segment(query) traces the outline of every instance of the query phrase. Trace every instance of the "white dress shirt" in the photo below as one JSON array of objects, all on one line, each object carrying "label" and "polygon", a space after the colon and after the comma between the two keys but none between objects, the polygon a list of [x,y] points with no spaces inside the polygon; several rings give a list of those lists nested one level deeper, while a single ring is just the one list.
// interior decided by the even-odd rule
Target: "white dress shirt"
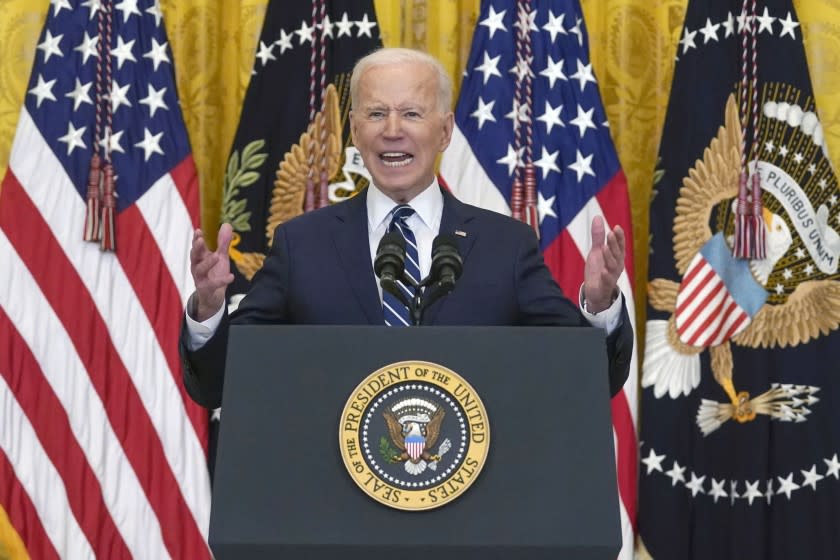
[{"label": "white dress shirt", "polygon": [[[431,266],[431,252],[433,241],[439,232],[443,211],[443,196],[436,177],[430,186],[409,202],[415,213],[406,220],[417,240],[420,274],[424,278],[429,274]],[[368,218],[368,230],[371,267],[374,260],[379,243],[386,232],[391,220],[391,212],[399,205],[372,184],[367,191],[366,201]],[[192,307],[193,293],[187,305],[186,322],[189,335],[189,348],[193,351],[201,347],[212,337],[221,321],[224,311],[224,304],[213,317],[199,323],[190,316],[189,311]],[[602,328],[610,335],[619,325],[623,294],[616,298],[609,308],[597,314],[590,313],[586,310],[583,299],[583,286],[581,286],[579,297],[579,306],[583,314],[592,326]],[[382,298],[382,287],[377,283],[380,299]]]}]

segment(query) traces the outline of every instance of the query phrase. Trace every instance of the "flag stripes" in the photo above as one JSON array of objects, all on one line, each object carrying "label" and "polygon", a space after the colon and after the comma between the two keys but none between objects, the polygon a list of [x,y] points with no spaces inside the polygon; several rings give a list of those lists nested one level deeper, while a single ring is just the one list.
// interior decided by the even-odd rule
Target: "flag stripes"
[{"label": "flag stripes", "polygon": [[[119,214],[117,227],[136,234],[122,237],[124,254],[136,255],[133,261],[102,254],[96,246],[77,242],[84,217],[84,204],[24,109],[21,116],[0,201],[0,229],[6,234],[9,259],[21,262],[20,269],[32,271],[32,285],[44,290],[39,311],[32,310],[39,297],[25,298],[27,311],[12,319],[19,327],[32,314],[40,320],[54,312],[57,333],[49,337],[51,355],[66,362],[68,355],[76,355],[79,363],[73,375],[68,375],[66,364],[52,364],[44,370],[62,372],[89,394],[86,402],[99,402],[105,407],[98,425],[113,427],[108,453],[125,454],[120,467],[103,467],[103,477],[110,473],[129,510],[126,542],[139,539],[142,547],[137,557],[209,558],[205,537],[209,521],[209,492],[202,433],[200,410],[188,413],[179,379],[176,345],[182,299],[162,256],[160,246],[171,254],[173,241],[188,246],[183,233],[192,229],[191,217],[177,239],[167,240],[172,231],[151,231],[136,205]],[[66,352],[56,351],[54,340],[68,337]],[[51,176],[51,189],[23,187],[40,183]],[[138,499],[126,500],[134,476]],[[5,291],[3,297],[21,293],[26,287],[20,286]],[[0,303],[7,312],[16,303],[7,299]],[[38,357],[36,339],[27,343]],[[73,425],[73,411],[64,404]],[[92,422],[84,410],[84,422]],[[67,436],[80,438],[79,432]]]}]

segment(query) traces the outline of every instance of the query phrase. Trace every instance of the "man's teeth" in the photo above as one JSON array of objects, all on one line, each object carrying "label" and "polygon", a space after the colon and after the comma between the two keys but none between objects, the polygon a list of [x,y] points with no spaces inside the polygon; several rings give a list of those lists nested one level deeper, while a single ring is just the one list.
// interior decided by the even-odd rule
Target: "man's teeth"
[{"label": "man's teeth", "polygon": [[391,167],[401,167],[407,165],[413,161],[413,156],[403,152],[387,152],[380,155],[381,159],[386,166]]}]

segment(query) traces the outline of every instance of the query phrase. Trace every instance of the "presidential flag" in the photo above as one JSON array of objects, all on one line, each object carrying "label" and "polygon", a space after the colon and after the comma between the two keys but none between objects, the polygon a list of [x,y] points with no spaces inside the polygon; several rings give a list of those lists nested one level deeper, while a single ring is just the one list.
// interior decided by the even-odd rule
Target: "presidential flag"
[{"label": "presidential flag", "polygon": [[[633,310],[633,265],[629,203],[627,185],[614,148],[589,55],[587,37],[580,5],[576,0],[491,0],[483,2],[456,110],[452,142],[442,158],[440,175],[443,183],[463,201],[517,217],[530,223],[538,234],[546,263],[566,295],[576,302],[583,279],[584,260],[590,246],[590,225],[594,216],[603,216],[609,228],[621,224],[627,236],[626,268],[619,281],[628,308]],[[634,352],[631,374],[622,392],[613,399],[612,406],[623,536],[622,558],[632,558],[635,519],[637,446],[635,433],[636,365]]]},{"label": "presidential flag", "polygon": [[182,388],[177,342],[183,306],[192,289],[188,253],[193,229],[198,226],[198,183],[176,91],[171,54],[158,0],[52,0],[43,28],[0,196],[0,501],[32,558],[211,558],[206,542],[210,496],[206,461],[207,413],[192,403]]},{"label": "presidential flag", "polygon": [[810,82],[799,21],[791,0],[750,1],[690,1],[681,36],[651,207],[651,250],[647,336],[643,370],[639,531],[644,550],[653,558],[779,558],[833,559],[840,557],[840,413],[840,384],[835,365],[840,357],[840,274],[840,194]]},{"label": "presidential flag", "polygon": [[262,265],[278,225],[301,213],[346,199],[368,184],[369,176],[350,140],[348,117],[350,106],[349,87],[351,71],[357,60],[382,46],[372,0],[312,0],[308,2],[285,2],[274,0],[269,3],[238,128],[225,173],[221,221],[232,223],[234,235],[229,252],[235,279],[227,294],[234,308],[247,291],[251,278]]}]

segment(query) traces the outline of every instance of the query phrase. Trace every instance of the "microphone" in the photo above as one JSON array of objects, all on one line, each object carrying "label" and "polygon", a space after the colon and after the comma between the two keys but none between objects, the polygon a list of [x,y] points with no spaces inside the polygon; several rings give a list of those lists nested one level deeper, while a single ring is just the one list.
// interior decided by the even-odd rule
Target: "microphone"
[{"label": "microphone", "polygon": [[374,272],[380,279],[380,284],[384,290],[394,295],[403,302],[405,298],[396,282],[403,277],[405,267],[406,249],[406,243],[404,237],[397,231],[385,233],[378,246],[374,262]]},{"label": "microphone", "polygon": [[447,293],[454,289],[455,283],[461,276],[463,269],[463,262],[459,252],[457,240],[451,234],[440,234],[433,240],[431,263],[430,277],[436,279],[444,293]]}]

